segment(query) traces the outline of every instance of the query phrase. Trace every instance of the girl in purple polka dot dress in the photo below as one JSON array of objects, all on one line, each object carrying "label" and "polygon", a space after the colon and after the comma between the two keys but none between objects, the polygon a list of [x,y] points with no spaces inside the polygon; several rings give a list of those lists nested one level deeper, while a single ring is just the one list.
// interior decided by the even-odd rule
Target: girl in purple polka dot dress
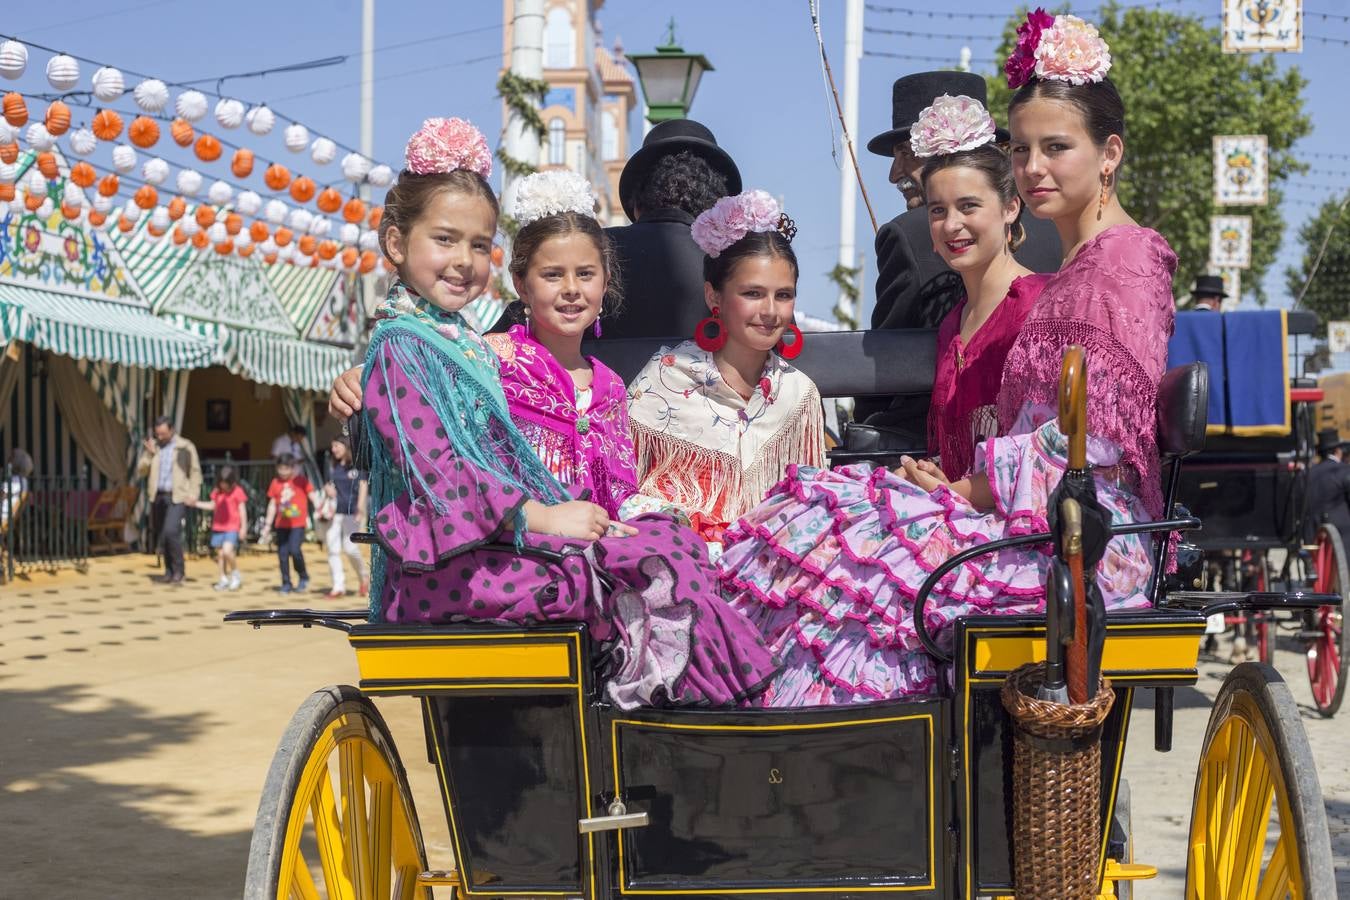
[{"label": "girl in purple polka dot dress", "polygon": [[[727,705],[755,695],[778,668],[754,627],[718,597],[718,581],[701,540],[666,517],[646,516],[627,524],[613,521],[601,506],[568,496],[510,420],[494,352],[458,312],[486,289],[499,208],[487,182],[491,157],[482,134],[461,119],[429,119],[408,143],[407,166],[386,199],[379,241],[400,274],[378,316],[364,367],[362,431],[371,462],[371,503],[377,540],[372,569],[372,619],[389,622],[437,624],[465,620],[511,623],[585,622],[594,638],[614,643],[616,666],[606,685],[607,697],[622,709],[648,704]],[[559,565],[488,546],[510,542],[567,553]]]}]

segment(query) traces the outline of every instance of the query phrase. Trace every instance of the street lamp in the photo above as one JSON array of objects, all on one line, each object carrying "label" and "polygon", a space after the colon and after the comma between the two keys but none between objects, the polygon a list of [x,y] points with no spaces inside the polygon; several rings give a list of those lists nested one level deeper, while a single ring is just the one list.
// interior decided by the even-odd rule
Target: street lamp
[{"label": "street lamp", "polygon": [[686,117],[702,75],[706,71],[714,69],[704,55],[687,53],[676,42],[674,18],[671,18],[665,44],[657,47],[654,53],[626,55],[636,67],[647,107],[646,119],[651,123]]}]

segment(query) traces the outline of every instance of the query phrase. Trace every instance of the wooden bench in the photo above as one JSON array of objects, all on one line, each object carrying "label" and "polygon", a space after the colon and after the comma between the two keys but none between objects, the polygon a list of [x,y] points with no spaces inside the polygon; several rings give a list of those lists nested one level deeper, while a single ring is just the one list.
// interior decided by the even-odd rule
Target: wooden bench
[{"label": "wooden bench", "polygon": [[90,551],[103,550],[110,551],[131,549],[125,538],[125,528],[134,510],[139,494],[139,487],[132,485],[106,489],[100,493],[90,512],[87,526],[90,537]]}]

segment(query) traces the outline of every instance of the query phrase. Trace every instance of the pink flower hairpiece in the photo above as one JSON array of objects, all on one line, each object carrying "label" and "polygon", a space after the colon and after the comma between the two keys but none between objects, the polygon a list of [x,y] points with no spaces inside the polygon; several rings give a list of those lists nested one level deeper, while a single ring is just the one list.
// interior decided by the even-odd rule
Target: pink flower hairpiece
[{"label": "pink flower hairpiece", "polygon": [[447,173],[459,169],[471,171],[486,179],[491,175],[492,158],[484,135],[468,121],[453,117],[427,119],[408,141],[405,152],[406,168],[415,174],[422,175]]},{"label": "pink flower hairpiece", "polygon": [[1033,77],[1045,80],[1061,80],[1077,85],[1099,82],[1105,78],[1111,66],[1109,47],[1094,25],[1072,15],[1051,16],[1039,8],[1028,14],[1027,21],[1017,28],[1018,42],[1004,66],[1010,88],[1019,88]]},{"label": "pink flower hairpiece", "polygon": [[722,198],[696,218],[691,228],[692,238],[707,256],[715,259],[723,251],[752,232],[780,231],[785,217],[779,203],[764,190],[747,190],[738,195]]},{"label": "pink flower hairpiece", "polygon": [[923,158],[971,150],[990,142],[995,139],[995,123],[986,108],[976,99],[963,95],[953,96],[944,94],[935,99],[934,103],[923,110],[911,131],[912,152],[916,157]]}]

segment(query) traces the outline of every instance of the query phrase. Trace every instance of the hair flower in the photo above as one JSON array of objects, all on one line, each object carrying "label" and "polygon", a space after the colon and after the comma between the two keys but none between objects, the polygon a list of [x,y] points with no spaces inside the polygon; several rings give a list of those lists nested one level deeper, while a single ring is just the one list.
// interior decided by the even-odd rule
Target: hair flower
[{"label": "hair flower", "polygon": [[944,94],[935,99],[932,105],[922,111],[917,123],[911,128],[911,143],[914,156],[923,158],[971,150],[990,142],[995,139],[995,123],[987,110],[978,100],[964,95],[953,96]]},{"label": "hair flower", "polygon": [[517,186],[511,214],[521,227],[545,217],[569,212],[591,217],[595,216],[596,199],[591,186],[581,175],[569,170],[551,170],[531,174],[520,180]]},{"label": "hair flower", "polygon": [[723,251],[752,232],[780,231],[790,241],[792,235],[785,231],[785,227],[795,232],[776,199],[764,190],[749,190],[735,196],[721,198],[714,205],[696,218],[691,228],[692,237],[706,255],[714,259]]},{"label": "hair flower", "polygon": [[1040,8],[1028,13],[1026,21],[1017,27],[1016,33],[1018,37],[1016,45],[1005,64],[1004,68],[1009,87],[1016,90],[1031,79],[1036,67],[1036,49],[1040,42],[1042,32],[1055,24],[1055,18]]},{"label": "hair flower", "polygon": [[1028,15],[1028,20],[1017,29],[1018,43],[1004,66],[1010,88],[1019,88],[1032,78],[1063,81],[1076,85],[1099,82],[1107,75],[1111,66],[1109,47],[1094,25],[1072,15],[1050,16],[1039,8]]},{"label": "hair flower", "polygon": [[405,152],[406,168],[417,175],[442,174],[461,169],[473,172],[485,179],[490,176],[492,167],[491,156],[485,137],[475,126],[461,118],[428,118],[408,142]]}]

